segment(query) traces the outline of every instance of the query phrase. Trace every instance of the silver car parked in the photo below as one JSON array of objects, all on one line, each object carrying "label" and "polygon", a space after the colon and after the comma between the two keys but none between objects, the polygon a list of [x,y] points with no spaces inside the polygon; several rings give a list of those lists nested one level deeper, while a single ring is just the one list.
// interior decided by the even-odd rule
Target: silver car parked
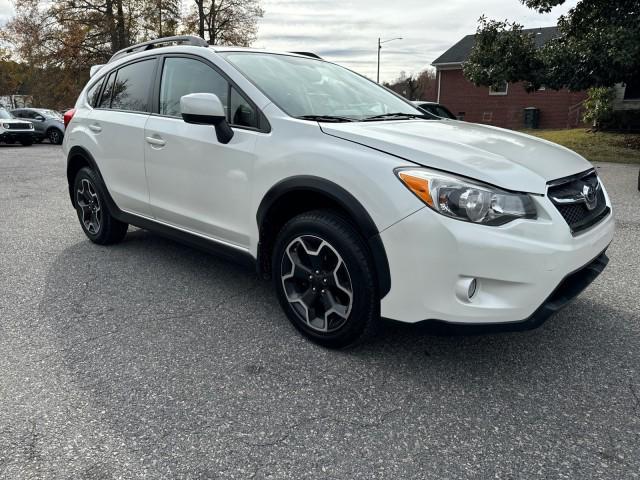
[{"label": "silver car parked", "polygon": [[53,110],[36,108],[23,108],[16,109],[11,112],[15,117],[30,121],[34,127],[34,138],[37,143],[47,138],[53,144],[59,145],[63,142],[65,127],[63,121],[63,117],[57,112]]}]

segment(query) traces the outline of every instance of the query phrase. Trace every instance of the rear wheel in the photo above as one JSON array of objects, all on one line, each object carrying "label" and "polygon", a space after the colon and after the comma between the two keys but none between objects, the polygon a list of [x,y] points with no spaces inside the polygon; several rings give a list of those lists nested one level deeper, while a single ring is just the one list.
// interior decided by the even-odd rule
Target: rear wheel
[{"label": "rear wheel", "polygon": [[83,231],[92,242],[104,245],[120,242],[125,236],[129,225],[119,221],[112,216],[107,206],[104,187],[100,179],[92,169],[85,167],[77,173],[74,183],[74,196],[77,213]]},{"label": "rear wheel", "polygon": [[379,311],[379,302],[375,284],[375,272],[366,243],[355,227],[346,219],[330,211],[315,211],[296,216],[285,225],[279,235],[275,245],[272,268],[274,284],[281,306],[295,327],[313,341],[327,347],[338,348],[353,344],[372,336],[378,323]]},{"label": "rear wheel", "polygon": [[55,128],[52,128],[47,131],[47,137],[49,140],[51,144],[59,145],[62,144],[63,138],[63,133],[59,130]]}]

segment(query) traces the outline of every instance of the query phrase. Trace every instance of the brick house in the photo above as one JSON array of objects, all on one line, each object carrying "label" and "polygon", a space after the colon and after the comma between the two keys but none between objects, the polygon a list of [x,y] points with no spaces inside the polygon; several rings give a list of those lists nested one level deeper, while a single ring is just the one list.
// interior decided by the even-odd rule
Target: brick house
[{"label": "brick house", "polygon": [[[513,129],[524,129],[524,109],[532,107],[539,109],[539,128],[551,129],[572,128],[582,125],[582,104],[586,97],[586,92],[571,92],[565,89],[558,91],[544,88],[528,94],[522,83],[506,84],[495,87],[477,87],[463,76],[462,65],[467,60],[475,41],[475,35],[467,35],[432,63],[437,72],[437,101],[447,107],[460,118],[471,122],[488,124]],[[546,28],[528,29],[524,32],[533,34],[538,47],[559,34],[556,26]]]}]

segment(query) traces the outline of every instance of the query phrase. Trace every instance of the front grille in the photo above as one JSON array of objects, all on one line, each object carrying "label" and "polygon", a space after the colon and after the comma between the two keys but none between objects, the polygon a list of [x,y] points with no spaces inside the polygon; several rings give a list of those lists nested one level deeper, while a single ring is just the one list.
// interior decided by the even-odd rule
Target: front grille
[{"label": "front grille", "polygon": [[605,195],[594,169],[587,172],[554,181],[549,183],[548,195],[571,229],[572,233],[578,233],[598,223],[608,215],[610,210],[606,203]]},{"label": "front grille", "polygon": [[8,129],[21,130],[29,130],[30,128],[30,123],[26,123],[22,122],[24,123],[7,123]]}]

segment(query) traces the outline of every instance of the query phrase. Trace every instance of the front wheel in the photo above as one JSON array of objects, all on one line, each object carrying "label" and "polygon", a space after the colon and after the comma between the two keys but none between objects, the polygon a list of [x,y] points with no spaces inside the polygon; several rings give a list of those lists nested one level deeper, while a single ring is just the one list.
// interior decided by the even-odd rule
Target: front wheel
[{"label": "front wheel", "polygon": [[347,220],[334,212],[321,210],[300,214],[286,224],[278,236],[274,250],[272,269],[275,289],[282,307],[290,320],[297,329],[314,342],[330,348],[340,348],[359,342],[373,335],[379,319],[379,301],[376,286],[376,274],[366,242],[355,227]]}]

